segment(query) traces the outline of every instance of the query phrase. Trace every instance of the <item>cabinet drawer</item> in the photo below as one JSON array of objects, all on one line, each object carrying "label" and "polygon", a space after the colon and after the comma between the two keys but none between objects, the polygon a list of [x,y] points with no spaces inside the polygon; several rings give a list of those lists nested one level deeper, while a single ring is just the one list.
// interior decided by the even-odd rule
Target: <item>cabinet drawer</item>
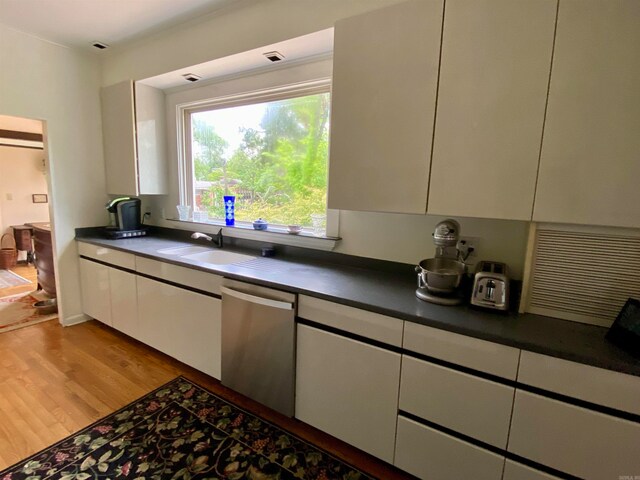
[{"label": "cabinet drawer", "polygon": [[465,479],[484,480],[500,480],[504,463],[504,457],[415,422],[400,415],[398,419],[396,445],[394,465],[422,479],[435,480]]},{"label": "cabinet drawer", "polygon": [[302,295],[299,298],[298,313],[299,317],[375,340],[398,347],[402,345],[403,325],[405,321],[402,320],[315,298]]},{"label": "cabinet drawer", "polygon": [[304,325],[298,324],[297,329],[296,379],[295,414],[297,418],[352,445],[388,462],[392,462],[393,458],[397,416],[401,355],[387,350]]},{"label": "cabinet drawer", "polygon": [[405,329],[403,343],[405,349],[494,375],[512,380],[516,378],[520,351],[518,349],[430,327],[410,322],[405,322]]},{"label": "cabinet drawer", "polygon": [[605,406],[640,415],[640,377],[607,370],[535,353],[523,351],[521,357],[518,375],[518,382]]},{"label": "cabinet drawer", "polygon": [[586,479],[620,478],[619,475],[640,473],[640,424],[547,398],[534,394],[517,390],[510,433],[508,450],[523,457],[566,473]]},{"label": "cabinet drawer", "polygon": [[157,278],[166,280],[177,284],[220,295],[220,288],[222,280],[221,276],[206,272],[187,268],[142,257],[135,257],[135,268],[137,272],[152,276]]},{"label": "cabinet drawer", "polygon": [[133,254],[94,245],[82,242],[77,242],[79,255],[98,260],[110,264],[133,270],[135,269],[135,258]]},{"label": "cabinet drawer", "polygon": [[540,471],[513,461],[508,459],[507,458],[505,465],[503,480],[560,480],[560,478]]},{"label": "cabinet drawer", "polygon": [[400,409],[442,426],[503,449],[506,447],[514,393],[514,388],[440,366],[404,355],[402,362],[401,384],[399,405]]}]

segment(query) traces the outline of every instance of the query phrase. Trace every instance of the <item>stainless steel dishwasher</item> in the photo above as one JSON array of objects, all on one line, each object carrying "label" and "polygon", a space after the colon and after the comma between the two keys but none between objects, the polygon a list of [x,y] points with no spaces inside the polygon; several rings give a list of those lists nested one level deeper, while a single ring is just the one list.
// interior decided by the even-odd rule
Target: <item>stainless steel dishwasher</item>
[{"label": "stainless steel dishwasher", "polygon": [[295,344],[295,321],[296,295],[232,280],[224,279],[221,287],[222,299],[222,363],[221,380],[222,384],[286,415],[293,416],[294,412]]}]

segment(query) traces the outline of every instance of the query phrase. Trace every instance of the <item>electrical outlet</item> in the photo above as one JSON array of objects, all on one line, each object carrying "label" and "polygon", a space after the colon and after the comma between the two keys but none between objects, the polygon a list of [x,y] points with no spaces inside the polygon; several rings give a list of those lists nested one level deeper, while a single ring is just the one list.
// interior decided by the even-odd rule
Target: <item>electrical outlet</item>
[{"label": "electrical outlet", "polygon": [[470,237],[462,236],[457,245],[458,249],[462,254],[463,258],[471,259],[472,258],[477,257],[481,241],[480,237]]}]

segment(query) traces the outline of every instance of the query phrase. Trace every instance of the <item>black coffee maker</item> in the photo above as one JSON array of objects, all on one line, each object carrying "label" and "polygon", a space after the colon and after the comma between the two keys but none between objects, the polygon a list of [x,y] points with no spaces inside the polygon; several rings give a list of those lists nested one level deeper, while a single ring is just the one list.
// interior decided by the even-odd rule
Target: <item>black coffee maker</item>
[{"label": "black coffee maker", "polygon": [[106,233],[109,238],[126,238],[142,236],[146,235],[147,229],[142,226],[141,221],[141,202],[139,198],[125,197],[120,197],[110,201],[106,205],[106,210],[110,213],[111,219],[110,225],[106,227]]}]

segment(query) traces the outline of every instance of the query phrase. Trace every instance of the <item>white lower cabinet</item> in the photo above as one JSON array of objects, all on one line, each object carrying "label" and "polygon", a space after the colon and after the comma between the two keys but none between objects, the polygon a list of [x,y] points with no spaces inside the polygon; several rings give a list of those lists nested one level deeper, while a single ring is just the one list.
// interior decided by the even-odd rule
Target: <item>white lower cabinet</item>
[{"label": "white lower cabinet", "polygon": [[110,301],[111,311],[111,326],[125,334],[138,339],[138,321],[137,306],[136,283],[136,275],[131,273],[113,268],[108,268],[109,272]]},{"label": "white lower cabinet", "polygon": [[509,439],[508,451],[538,463],[584,479],[618,479],[625,475],[640,475],[640,424],[517,389]]},{"label": "white lower cabinet", "polygon": [[221,359],[221,300],[146,278],[137,276],[137,295],[139,326],[139,340],[185,363],[216,378],[220,379]]},{"label": "white lower cabinet", "polygon": [[503,480],[560,480],[560,478],[540,471],[513,461],[507,459],[505,465]]},{"label": "white lower cabinet", "polygon": [[80,278],[82,289],[82,298],[83,312],[87,315],[108,325],[112,323],[109,273],[110,267],[82,258],[79,260],[80,268]]},{"label": "white lower cabinet", "polygon": [[434,423],[502,449],[506,448],[514,394],[514,388],[405,355],[403,355],[399,409]]},{"label": "white lower cabinet", "polygon": [[399,387],[401,354],[308,326],[299,324],[297,329],[296,390],[296,418],[388,462],[393,462]]},{"label": "white lower cabinet", "polygon": [[138,322],[136,288],[136,275],[89,260],[80,258],[80,270],[82,290],[83,312],[91,317],[104,323],[134,338],[138,338]]},{"label": "white lower cabinet", "polygon": [[398,415],[396,448],[394,465],[422,479],[429,480],[469,479],[480,480],[500,480],[502,476],[504,457],[461,440],[411,420]]}]

